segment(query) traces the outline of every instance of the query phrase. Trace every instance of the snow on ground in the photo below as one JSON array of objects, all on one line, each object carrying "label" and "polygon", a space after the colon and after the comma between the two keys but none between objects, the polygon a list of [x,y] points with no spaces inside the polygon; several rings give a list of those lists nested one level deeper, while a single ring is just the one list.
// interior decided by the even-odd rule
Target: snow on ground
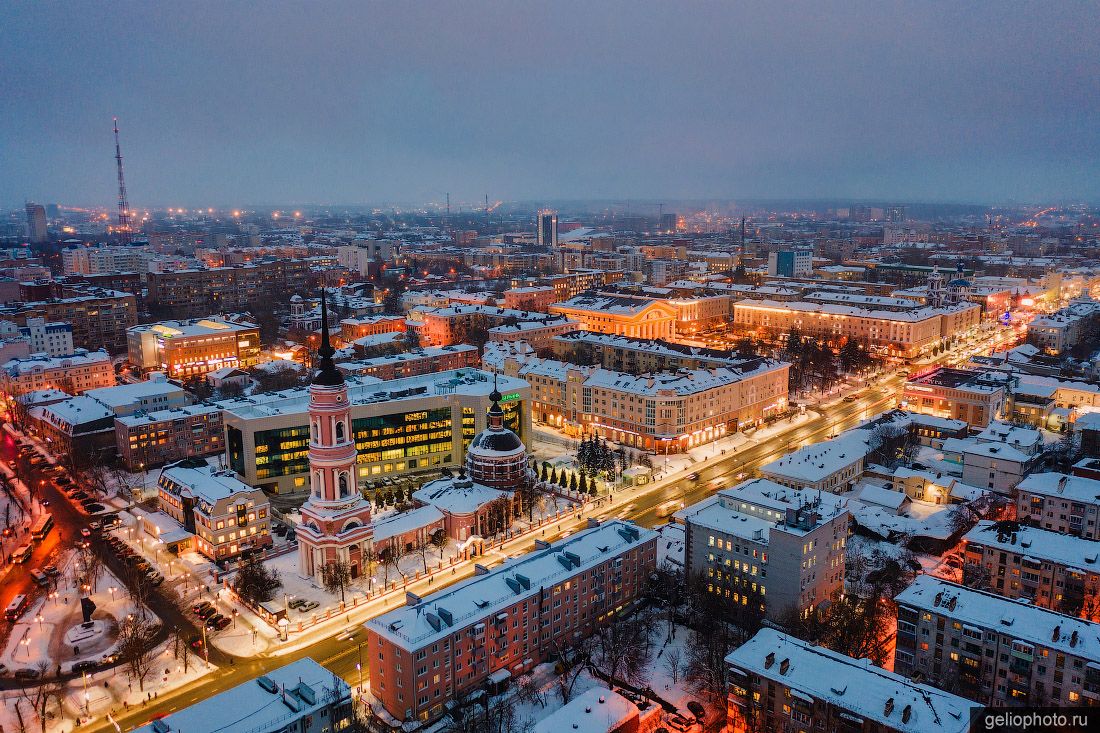
[{"label": "snow on ground", "polygon": [[639,686],[643,688],[647,686],[663,699],[672,704],[680,711],[686,711],[688,701],[704,702],[689,689],[684,680],[684,672],[688,659],[688,651],[686,647],[692,633],[690,628],[663,621],[658,624],[658,647],[647,667],[645,675],[647,683]]},{"label": "snow on ground", "polygon": [[[130,599],[123,584],[104,567],[95,589],[89,596],[97,608],[91,620],[103,622],[102,632],[79,642],[66,639],[66,633],[78,626],[82,621],[79,599],[82,594],[77,587],[74,556],[70,555],[59,566],[60,574],[55,597],[45,594],[30,606],[24,614],[12,627],[7,644],[0,656],[0,662],[13,670],[36,666],[39,660],[49,660],[51,670],[59,666],[66,672],[77,661],[88,660],[97,662],[107,653],[114,650],[117,640],[117,625],[119,620],[136,611],[136,607]],[[150,614],[149,619],[155,623],[156,618]]]}]

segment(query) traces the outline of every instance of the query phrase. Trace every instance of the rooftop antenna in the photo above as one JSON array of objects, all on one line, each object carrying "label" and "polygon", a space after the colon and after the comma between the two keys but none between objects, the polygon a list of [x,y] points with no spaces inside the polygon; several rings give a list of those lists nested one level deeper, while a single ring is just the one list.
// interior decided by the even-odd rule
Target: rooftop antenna
[{"label": "rooftop antenna", "polygon": [[129,244],[132,240],[132,227],[131,218],[123,171],[123,158],[121,152],[119,138],[119,132],[117,118],[113,118],[114,127],[113,127],[116,150],[115,156],[117,168],[118,190],[118,232],[120,241],[124,244]]}]

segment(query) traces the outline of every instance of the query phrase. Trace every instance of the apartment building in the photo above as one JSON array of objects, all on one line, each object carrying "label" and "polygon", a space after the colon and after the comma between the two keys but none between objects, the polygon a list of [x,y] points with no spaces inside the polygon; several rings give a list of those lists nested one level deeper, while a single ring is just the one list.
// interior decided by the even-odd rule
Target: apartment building
[{"label": "apartment building", "polygon": [[79,348],[74,353],[58,357],[34,356],[11,360],[0,367],[0,377],[3,389],[8,395],[19,395],[36,390],[57,388],[75,395],[97,388],[114,386],[116,382],[114,369],[109,354],[104,351],[89,352]]},{"label": "apartment building", "polygon": [[660,453],[676,453],[711,441],[786,409],[789,363],[756,357],[739,361],[737,366],[635,375],[593,367],[584,367],[535,356],[528,344],[488,344],[482,357],[484,368],[523,379],[531,385],[533,420],[563,429],[572,435],[596,434],[615,442]]},{"label": "apartment building", "polygon": [[1038,346],[1047,354],[1058,355],[1071,349],[1094,333],[1100,320],[1100,304],[1087,298],[1078,300],[1052,314],[1037,316],[1027,324],[1027,342]]},{"label": "apartment building", "polygon": [[[348,377],[353,439],[358,451],[356,479],[360,485],[381,478],[463,465],[466,448],[478,432],[484,430],[494,384],[492,375],[472,368],[383,381],[373,377]],[[288,390],[240,397],[217,402],[224,410],[228,464],[244,482],[281,494],[308,491],[308,445],[309,441],[308,392],[302,387]],[[500,377],[498,382],[505,425],[523,439],[530,434],[530,387],[520,379]]]},{"label": "apartment building", "polygon": [[946,418],[962,420],[975,427],[984,427],[1001,417],[1005,409],[1007,388],[1010,378],[1002,374],[947,367],[937,367],[931,371],[910,377],[905,384],[901,406],[910,411]]},{"label": "apartment building", "polygon": [[269,261],[227,267],[177,270],[149,274],[147,278],[147,303],[156,313],[169,314],[185,318],[200,318],[209,313],[245,311],[252,305],[271,298],[273,293],[293,294],[307,291],[312,263],[309,259],[274,259]]},{"label": "apartment building", "polygon": [[909,678],[933,681],[939,686],[952,688],[980,703],[1001,707],[1026,705],[1035,706],[1073,707],[1100,704],[1100,625],[1040,607],[959,585],[928,575],[919,575],[914,582],[897,596],[898,624],[894,671]]},{"label": "apartment building", "polygon": [[553,302],[563,302],[588,291],[595,290],[623,279],[625,273],[620,270],[612,271],[592,269],[579,269],[571,268],[571,272],[534,278],[513,278],[510,283],[512,288],[539,286],[548,286],[554,289],[555,295]]},{"label": "apartment building", "polygon": [[338,363],[337,368],[346,375],[355,376],[368,376],[383,380],[389,380],[478,366],[480,359],[476,345],[456,344],[448,346],[419,348],[409,352]]},{"label": "apartment building", "polygon": [[764,479],[755,479],[721,491],[714,496],[677,512],[675,518],[686,526],[685,575],[704,582],[708,591],[724,599],[735,614],[751,619],[767,618],[775,620],[794,610],[805,617],[842,590],[845,570],[845,547],[848,534],[849,517],[844,500],[814,491],[792,489]]},{"label": "apartment building", "polygon": [[224,450],[224,430],[221,407],[208,404],[198,404],[136,413],[114,418],[115,444],[120,458],[131,471],[138,471],[171,463],[187,458],[217,455]]},{"label": "apartment building", "polygon": [[1100,542],[1100,481],[1093,478],[1051,472],[1031,473],[1016,486],[1017,521],[1039,528]]},{"label": "apartment building", "polygon": [[661,300],[596,293],[575,296],[566,301],[552,304],[549,308],[550,313],[557,314],[580,323],[583,330],[649,339],[670,339],[674,335],[677,312],[673,306]]},{"label": "apartment building", "polygon": [[147,412],[191,405],[194,401],[193,395],[178,384],[168,381],[163,373],[153,373],[144,381],[88,390],[85,394],[101,403],[117,416],[126,416],[142,412]]},{"label": "apartment building", "polygon": [[72,342],[76,349],[96,349],[105,348],[112,354],[125,353],[127,347],[126,330],[137,323],[137,300],[133,294],[96,287],[75,285],[62,287],[60,297],[14,304],[0,308],[0,320],[9,320],[26,327],[28,319],[40,318],[47,323],[68,323],[72,329]]},{"label": "apartment building", "polygon": [[571,330],[577,327],[562,316],[528,311],[518,311],[494,306],[476,305],[456,305],[443,308],[411,311],[408,318],[419,335],[421,346],[444,346],[465,342],[473,332],[480,330],[488,331],[494,327],[507,324],[534,323],[559,326]]},{"label": "apartment building", "polygon": [[144,272],[146,268],[145,263],[151,252],[145,248],[116,246],[96,247],[88,247],[76,245],[61,250],[63,274],[67,275],[84,274],[108,274],[130,272]]},{"label": "apartment building", "polygon": [[1023,478],[1034,469],[1041,456],[1027,453],[1011,445],[991,442],[982,442],[973,437],[967,438],[949,438],[943,442],[942,447],[945,463],[961,466],[961,477],[964,483],[1008,495]]},{"label": "apartment building", "polygon": [[617,519],[600,524],[591,519],[589,528],[553,544],[537,541],[535,550],[491,570],[479,568],[475,576],[424,598],[409,593],[408,605],[368,620],[364,653],[370,672],[372,695],[393,716],[402,721],[431,720],[442,715],[447,703],[490,682],[500,683],[529,671],[560,651],[561,646],[590,634],[599,626],[626,609],[640,596],[656,566],[657,533]]},{"label": "apartment building", "polygon": [[822,647],[818,647],[770,628],[765,628],[725,658],[730,670],[726,733],[756,733],[760,731],[822,731],[842,733],[964,733],[970,729],[974,702],[877,667],[865,659],[858,660]]},{"label": "apartment building", "polygon": [[560,300],[554,287],[547,285],[539,286],[519,287],[506,290],[503,295],[504,306],[511,309],[543,312],[547,312],[550,305]]},{"label": "apartment building", "polygon": [[995,593],[1011,599],[1023,599],[1037,606],[1092,620],[1100,620],[1100,567],[1097,563],[1100,552],[1100,542],[1023,525],[1008,527],[991,521],[981,521],[964,536],[967,571],[978,577]]},{"label": "apartment building", "polygon": [[70,323],[56,322],[48,323],[42,318],[27,318],[24,326],[18,329],[19,334],[28,342],[30,354],[45,354],[49,356],[61,356],[73,353],[75,348],[73,341],[73,329]]},{"label": "apartment building", "polygon": [[248,367],[259,359],[261,348],[258,326],[240,318],[228,316],[211,316],[202,319],[176,320],[134,326],[127,331],[129,362],[143,371],[154,370],[164,371],[172,378],[191,379],[227,367]]},{"label": "apartment building", "polygon": [[160,508],[194,536],[194,549],[211,560],[219,561],[234,557],[245,551],[260,550],[271,546],[269,504],[265,493],[237,480],[230,471],[215,470],[200,459],[187,459],[164,468],[158,480]]},{"label": "apartment building", "polygon": [[794,330],[805,336],[836,344],[852,339],[868,344],[872,350],[892,357],[913,358],[925,353],[948,337],[962,336],[980,324],[981,306],[974,304],[962,304],[937,308],[924,308],[906,311],[891,311],[839,304],[798,301],[743,300],[733,304],[733,326],[738,332],[769,341],[778,341]]}]

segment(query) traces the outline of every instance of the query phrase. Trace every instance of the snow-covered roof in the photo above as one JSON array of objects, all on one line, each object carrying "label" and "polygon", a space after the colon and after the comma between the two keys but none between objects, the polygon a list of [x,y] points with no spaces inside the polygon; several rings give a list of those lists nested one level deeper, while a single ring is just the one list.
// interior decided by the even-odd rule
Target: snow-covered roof
[{"label": "snow-covered roof", "polygon": [[962,733],[970,728],[970,711],[976,703],[929,686],[913,682],[904,677],[875,666],[867,659],[858,660],[822,647],[818,647],[770,628],[763,628],[751,639],[726,657],[726,662],[736,670],[778,681],[789,688],[792,695],[811,702],[821,700],[864,719],[871,720],[900,733]]},{"label": "snow-covered roof", "polygon": [[[738,537],[766,544],[770,541],[770,531],[778,527],[788,534],[806,534],[845,511],[846,500],[830,495],[822,497],[818,491],[789,488],[766,479],[759,478],[749,480],[731,488],[721,490],[714,496],[679,511],[675,515],[677,520],[708,528]],[[786,524],[787,511],[791,509],[807,509],[816,515],[817,519],[812,525],[803,526]]]},{"label": "snow-covered roof", "polygon": [[607,294],[581,294],[562,302],[551,304],[550,308],[557,308],[565,310],[596,311],[621,315],[634,316],[656,306],[667,308],[671,312],[671,307],[653,299]]},{"label": "snow-covered roof", "polygon": [[1003,443],[1018,448],[1024,452],[1031,453],[1043,444],[1042,432],[1035,429],[1013,425],[1006,423],[993,421],[984,430],[972,437],[981,442]]},{"label": "snow-covered roof", "polygon": [[892,510],[896,513],[910,500],[906,493],[884,488],[869,483],[865,483],[860,486],[858,494],[855,498],[864,503]]},{"label": "snow-covered roof", "polygon": [[567,733],[572,730],[581,733],[609,733],[620,730],[625,723],[639,714],[638,707],[621,695],[605,687],[598,686],[589,689],[562,707],[543,718],[535,724],[532,733]]},{"label": "snow-covered roof", "polygon": [[256,494],[263,495],[260,491],[236,479],[232,471],[218,471],[206,464],[199,465],[192,461],[184,461],[164,468],[158,483],[163,487],[171,489],[176,495],[186,492],[196,499],[212,506],[219,501],[241,493]]},{"label": "snow-covered roof", "polygon": [[115,422],[130,427],[171,420],[206,414],[213,415],[220,413],[223,409],[217,405],[204,403],[147,412],[140,411],[131,415],[115,417]]},{"label": "snow-covered roof", "polygon": [[477,483],[467,478],[442,478],[425,484],[412,494],[415,500],[438,508],[450,515],[467,515],[475,513],[478,509],[497,499],[510,496],[510,493]]},{"label": "snow-covered roof", "polygon": [[443,520],[444,515],[438,508],[429,505],[415,508],[407,511],[390,513],[374,520],[371,525],[373,529],[373,541],[377,543],[392,537],[398,537],[412,531],[432,525]]},{"label": "snow-covered roof", "polygon": [[104,350],[89,352],[82,350],[77,350],[72,354],[60,356],[47,356],[39,355],[23,358],[12,359],[0,367],[12,377],[48,370],[66,369],[110,362],[110,355]]},{"label": "snow-covered roof", "polygon": [[150,379],[145,381],[89,390],[84,394],[113,409],[118,409],[130,406],[144,399],[160,396],[183,395],[185,391],[182,386],[163,380]]},{"label": "snow-covered roof", "polygon": [[1100,412],[1089,412],[1079,416],[1072,427],[1077,431],[1084,430],[1091,430],[1096,431],[1100,430]]},{"label": "snow-covered roof", "polygon": [[448,636],[457,630],[479,622],[526,598],[538,595],[543,588],[571,578],[625,552],[657,539],[657,533],[621,520],[612,520],[505,563],[491,570],[434,593],[415,605],[401,607],[371,619],[366,625],[373,632],[406,649],[419,648],[433,640]]},{"label": "snow-covered roof", "polygon": [[[170,714],[159,721],[172,733],[216,732],[221,733],[251,733],[284,729],[291,721],[308,717],[317,718],[317,713],[338,701],[350,699],[350,688],[348,684],[312,659],[307,657],[271,671],[257,679],[251,679],[225,691]],[[155,722],[136,729],[134,733],[156,733],[159,729]]]},{"label": "snow-covered roof", "polygon": [[912,584],[894,599],[899,604],[945,616],[963,624],[994,631],[1021,641],[1035,644],[1094,662],[1100,662],[1100,624],[1060,613],[1038,606],[990,593],[961,586],[930,575],[919,575]]},{"label": "snow-covered roof", "polygon": [[1033,457],[1012,446],[1001,443],[987,442],[980,442],[974,437],[968,438],[947,438],[944,442],[942,447],[943,453],[956,453],[964,455],[971,455],[988,457],[1000,461],[1023,463],[1030,461]]},{"label": "snow-covered roof", "polygon": [[892,311],[875,308],[836,304],[801,301],[791,301],[753,300],[745,299],[734,304],[735,308],[748,308],[786,310],[844,316],[870,318],[881,320],[916,323],[939,317],[944,314],[980,307],[976,304],[966,303],[954,306],[935,308],[926,306],[907,311]]},{"label": "snow-covered roof", "polygon": [[1100,567],[1097,563],[1100,558],[1100,542],[1024,525],[1019,525],[1018,529],[1011,533],[998,534],[996,523],[991,521],[981,521],[962,538],[967,542],[1028,556],[1070,568],[1086,569],[1091,574],[1100,573]]},{"label": "snow-covered roof", "polygon": [[209,336],[217,334],[228,334],[244,330],[257,329],[258,325],[245,321],[228,320],[220,316],[212,316],[207,318],[182,320],[171,320],[133,326],[127,330],[134,333],[152,332],[165,339]]},{"label": "snow-covered roof", "polygon": [[816,483],[847,467],[863,460],[870,451],[869,443],[872,436],[871,431],[857,429],[848,431],[831,440],[803,447],[781,458],[767,464],[760,469],[762,474],[776,476],[811,483]]},{"label": "snow-covered roof", "polygon": [[1030,473],[1017,487],[1017,491],[1046,496],[1055,497],[1087,504],[1100,504],[1100,480],[1084,477],[1052,472]]},{"label": "snow-covered roof", "polygon": [[[382,381],[370,376],[355,376],[347,378],[349,400],[352,406],[421,398],[442,394],[489,395],[494,389],[493,375],[472,367]],[[308,411],[309,392],[307,387],[296,387],[291,389],[233,398],[217,402],[225,411],[244,419],[251,419],[290,414],[304,414]],[[526,388],[528,384],[521,379],[499,375],[497,381],[499,390],[505,394]]]},{"label": "snow-covered roof", "polygon": [[88,396],[78,396],[36,408],[41,411],[43,419],[60,428],[69,428],[113,417],[114,412],[98,401]]}]

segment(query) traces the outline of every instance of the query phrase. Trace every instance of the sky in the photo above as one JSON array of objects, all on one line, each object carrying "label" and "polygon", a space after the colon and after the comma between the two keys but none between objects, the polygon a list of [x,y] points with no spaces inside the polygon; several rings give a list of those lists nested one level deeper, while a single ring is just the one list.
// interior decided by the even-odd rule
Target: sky
[{"label": "sky", "polygon": [[0,3],[0,206],[19,206],[24,200],[110,206],[116,194],[111,118],[119,118],[130,200],[135,207],[333,203],[376,204],[440,201],[448,191],[455,202],[573,199],[828,198],[985,203],[1100,201],[1100,2],[761,2],[463,1],[411,2],[6,2]]}]

